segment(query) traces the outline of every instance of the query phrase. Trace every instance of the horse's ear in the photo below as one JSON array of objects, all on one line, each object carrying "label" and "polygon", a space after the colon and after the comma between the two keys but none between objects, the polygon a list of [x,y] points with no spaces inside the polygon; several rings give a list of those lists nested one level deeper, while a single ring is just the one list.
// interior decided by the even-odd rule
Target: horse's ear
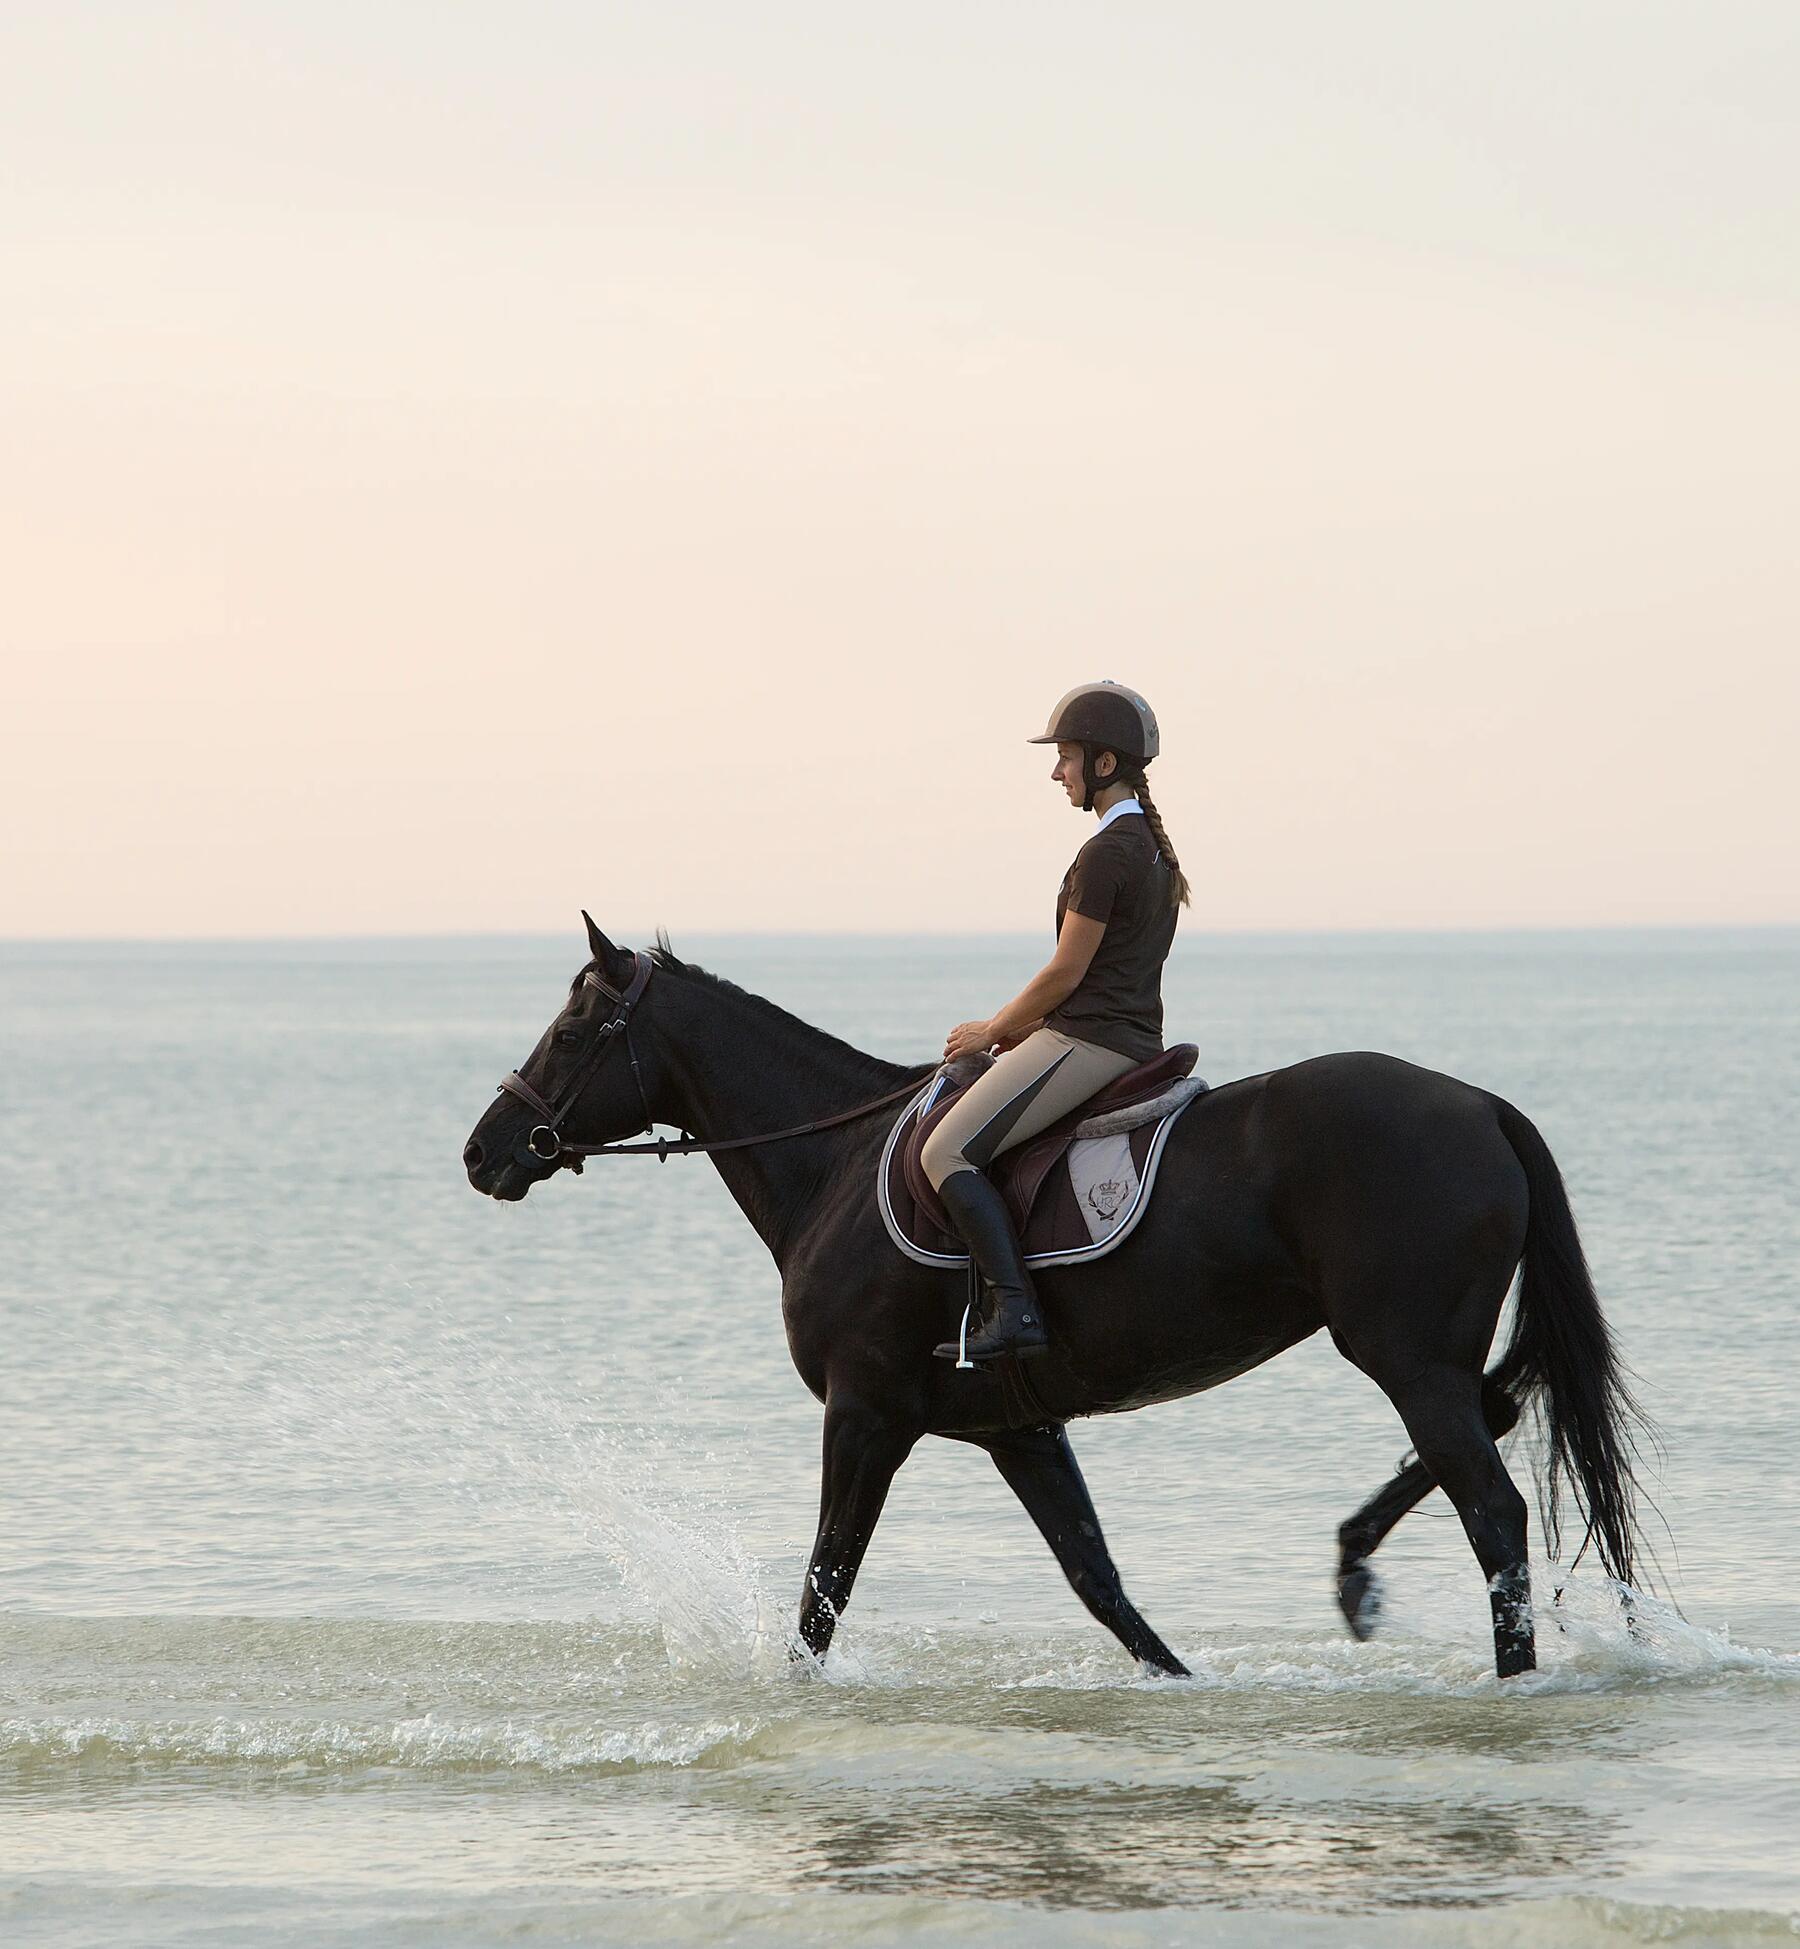
[{"label": "horse's ear", "polygon": [[630,961],[631,957],[612,943],[584,908],[582,913],[592,960],[597,971],[607,980],[613,981],[621,963]]}]

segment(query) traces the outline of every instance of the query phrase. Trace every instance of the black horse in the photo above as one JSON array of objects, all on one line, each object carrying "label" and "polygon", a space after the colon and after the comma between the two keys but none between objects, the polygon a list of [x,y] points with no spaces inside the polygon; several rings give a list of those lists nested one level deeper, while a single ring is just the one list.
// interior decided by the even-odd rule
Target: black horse
[{"label": "black horse", "polygon": [[[1632,1458],[1635,1415],[1587,1269],[1559,1171],[1536,1127],[1505,1100],[1462,1082],[1377,1053],[1334,1054],[1212,1089],[1173,1126],[1151,1212],[1113,1255],[1040,1277],[1054,1350],[1032,1366],[1030,1412],[1011,1364],[967,1373],[931,1356],[964,1302],[963,1275],[906,1260],[887,1239],[874,1194],[876,1164],[895,1110],[809,1128],[929,1076],[866,1054],[659,946],[634,957],[587,922],[592,959],[572,983],[568,1003],[474,1129],[463,1158],[475,1189],[508,1201],[592,1149],[661,1123],[693,1133],[778,1264],[791,1358],[825,1408],[821,1512],[799,1613],[802,1643],[822,1657],[845,1606],[895,1473],[923,1434],[983,1447],[1042,1532],[1079,1597],[1139,1661],[1171,1675],[1186,1670],[1127,1600],[1064,1429],[1069,1417],[1139,1408],[1227,1382],[1320,1330],[1389,1395],[1417,1457],[1340,1530],[1339,1601],[1355,1635],[1368,1636],[1378,1605],[1368,1558],[1404,1513],[1440,1486],[1457,1510],[1490,1591],[1499,1675],[1535,1666],[1525,1504],[1495,1445],[1530,1405],[1547,1424],[1546,1514],[1555,1548],[1559,1482],[1571,1481],[1607,1572],[1630,1585],[1635,1537]],[[1482,1371],[1505,1298],[1523,1262],[1513,1337],[1493,1371]],[[717,1148],[797,1125],[805,1133]]]}]

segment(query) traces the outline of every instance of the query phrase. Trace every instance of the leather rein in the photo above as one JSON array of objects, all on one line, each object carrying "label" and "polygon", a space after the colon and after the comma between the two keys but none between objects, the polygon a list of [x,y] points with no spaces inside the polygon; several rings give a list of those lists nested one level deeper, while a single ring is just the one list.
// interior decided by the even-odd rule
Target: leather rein
[{"label": "leather rein", "polygon": [[552,1102],[514,1070],[502,1079],[497,1089],[518,1099],[541,1119],[523,1138],[523,1149],[540,1164],[569,1162],[576,1172],[587,1157],[605,1155],[653,1155],[662,1161],[672,1154],[714,1153],[801,1137],[853,1122],[916,1094],[920,1085],[917,1079],[877,1099],[836,1114],[777,1131],[727,1139],[702,1140],[683,1135],[673,1140],[659,1136],[648,1142],[569,1143],[562,1137],[561,1127],[615,1039],[622,1038],[643,1111],[642,1130],[655,1127],[631,1033],[631,1019],[656,966],[651,956],[642,949],[635,951],[632,979],[622,991],[611,986],[592,968],[584,972],[581,982],[613,1003],[613,1013],[599,1029],[593,1045]]}]

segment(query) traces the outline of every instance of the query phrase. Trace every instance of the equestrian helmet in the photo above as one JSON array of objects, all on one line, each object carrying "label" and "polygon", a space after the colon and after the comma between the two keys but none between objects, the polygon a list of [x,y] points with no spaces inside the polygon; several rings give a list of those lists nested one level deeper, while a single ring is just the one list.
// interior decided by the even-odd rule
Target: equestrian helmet
[{"label": "equestrian helmet", "polygon": [[1116,682],[1108,680],[1078,685],[1062,698],[1052,712],[1044,734],[1027,741],[1034,744],[1079,743],[1091,749],[1113,750],[1121,759],[1143,765],[1158,756],[1159,738],[1156,716],[1142,695]]}]

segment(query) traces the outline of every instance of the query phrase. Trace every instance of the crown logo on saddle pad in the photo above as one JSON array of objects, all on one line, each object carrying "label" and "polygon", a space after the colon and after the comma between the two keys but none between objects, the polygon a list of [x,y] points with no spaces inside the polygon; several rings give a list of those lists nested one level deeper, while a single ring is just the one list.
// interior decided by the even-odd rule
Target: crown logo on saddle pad
[{"label": "crown logo on saddle pad", "polygon": [[1128,1199],[1130,1187],[1114,1178],[1088,1186],[1086,1202],[1104,1222],[1115,1218]]}]

